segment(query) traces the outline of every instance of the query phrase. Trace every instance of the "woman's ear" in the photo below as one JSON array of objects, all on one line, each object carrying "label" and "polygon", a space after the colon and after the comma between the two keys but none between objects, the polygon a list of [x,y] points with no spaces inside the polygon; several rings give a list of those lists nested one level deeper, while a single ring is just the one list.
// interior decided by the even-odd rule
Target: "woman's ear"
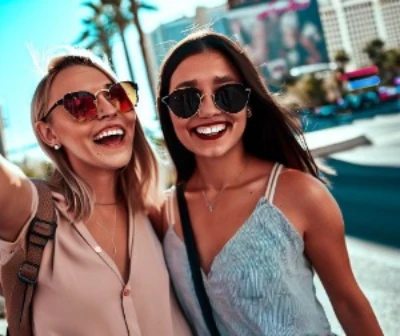
[{"label": "woman's ear", "polygon": [[41,140],[46,144],[51,147],[58,146],[60,146],[60,142],[54,130],[50,124],[42,121],[37,121],[35,124],[35,129]]}]

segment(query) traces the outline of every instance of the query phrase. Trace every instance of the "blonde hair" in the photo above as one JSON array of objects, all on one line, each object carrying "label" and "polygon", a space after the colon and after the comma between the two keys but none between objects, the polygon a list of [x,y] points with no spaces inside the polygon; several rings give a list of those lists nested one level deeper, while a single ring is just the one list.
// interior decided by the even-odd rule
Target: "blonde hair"
[{"label": "blonde hair", "polygon": [[[74,172],[66,155],[63,150],[56,150],[46,144],[39,135],[35,127],[36,122],[40,121],[46,114],[49,101],[49,92],[56,76],[63,70],[70,67],[80,65],[96,68],[110,78],[113,82],[117,82],[117,77],[104,61],[85,50],[71,49],[67,53],[53,57],[48,64],[46,73],[39,83],[34,93],[31,105],[31,120],[36,137],[42,149],[49,157],[54,165],[54,170],[48,182],[52,190],[61,193],[65,198],[68,209],[74,216],[76,220],[84,220],[88,218],[93,210],[95,200],[93,192],[87,183],[78,175]],[[158,186],[158,164],[154,153],[146,138],[142,126],[137,118],[135,125],[135,135],[133,145],[133,151],[131,159],[127,165],[118,171],[116,192],[132,211],[141,211],[158,206],[159,195]]]}]

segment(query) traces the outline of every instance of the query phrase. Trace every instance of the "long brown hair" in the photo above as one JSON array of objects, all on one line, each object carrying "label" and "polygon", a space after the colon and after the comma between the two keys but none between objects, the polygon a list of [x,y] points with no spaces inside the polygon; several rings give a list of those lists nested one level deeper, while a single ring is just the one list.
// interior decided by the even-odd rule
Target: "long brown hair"
[{"label": "long brown hair", "polygon": [[[67,54],[55,57],[49,62],[47,74],[40,80],[33,97],[31,107],[31,119],[35,134],[40,146],[53,162],[54,168],[52,175],[49,180],[49,184],[53,190],[62,194],[65,198],[69,210],[73,213],[76,220],[83,220],[89,217],[93,209],[94,203],[94,196],[90,187],[74,172],[66,155],[62,149],[56,150],[44,143],[36,131],[35,124],[45,116],[49,100],[49,91],[57,75],[63,70],[72,66],[81,65],[95,68],[104,73],[111,81],[116,82],[116,76],[108,66],[103,61],[87,51],[73,49]],[[144,210],[146,207],[155,205],[157,198],[158,174],[158,167],[156,158],[146,138],[138,118],[135,125],[135,132],[132,157],[128,164],[116,173],[118,174],[116,190],[128,207],[134,211]],[[51,117],[45,122],[51,122]]]},{"label": "long brown hair", "polygon": [[169,94],[170,82],[172,75],[181,62],[190,56],[212,50],[220,53],[229,60],[239,73],[245,85],[251,89],[249,104],[253,116],[247,120],[247,124],[243,136],[244,149],[247,153],[261,159],[281,163],[287,167],[297,169],[319,178],[319,171],[307,147],[301,130],[295,123],[291,114],[270,94],[259,73],[244,50],[238,44],[227,37],[209,30],[203,30],[191,34],[179,42],[167,55],[162,65],[159,80],[157,103],[157,107],[166,144],[177,171],[177,181],[188,181],[195,170],[195,159],[194,154],[185,148],[178,139],[174,130],[167,106],[161,102],[161,98]]}]

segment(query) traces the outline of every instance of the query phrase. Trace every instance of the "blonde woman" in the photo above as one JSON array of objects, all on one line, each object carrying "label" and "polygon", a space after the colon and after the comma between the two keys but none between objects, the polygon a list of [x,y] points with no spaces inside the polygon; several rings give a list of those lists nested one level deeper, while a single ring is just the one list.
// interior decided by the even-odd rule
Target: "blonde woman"
[{"label": "blonde woman", "polygon": [[[157,172],[156,158],[146,140],[135,110],[138,101],[137,84],[130,82],[119,82],[114,74],[101,61],[86,53],[73,53],[53,58],[48,67],[48,72],[38,85],[32,101],[32,124],[39,143],[54,165],[54,172],[48,183],[51,188],[57,215],[57,230],[54,240],[49,241],[43,255],[38,282],[32,306],[33,330],[34,335],[108,335],[185,335],[190,333],[171,292],[170,284],[160,245],[147,216],[147,209],[156,206],[151,196],[156,194]],[[38,194],[32,183],[14,166],[0,156],[0,267],[6,265],[13,253],[25,246],[28,226],[38,207]]]}]

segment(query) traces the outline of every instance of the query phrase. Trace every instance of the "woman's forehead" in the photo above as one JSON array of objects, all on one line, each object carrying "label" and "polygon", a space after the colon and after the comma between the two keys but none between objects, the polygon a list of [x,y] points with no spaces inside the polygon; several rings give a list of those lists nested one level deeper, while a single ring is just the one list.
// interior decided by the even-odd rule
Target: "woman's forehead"
[{"label": "woman's forehead", "polygon": [[52,84],[51,90],[56,91],[84,90],[90,91],[90,87],[91,88],[95,89],[100,86],[102,87],[106,83],[114,82],[111,78],[99,69],[91,66],[74,65],[60,71],[55,78]]},{"label": "woman's forehead", "polygon": [[182,61],[175,70],[171,78],[170,85],[171,90],[185,86],[192,86],[184,84],[192,82],[192,84],[205,82],[217,84],[221,84],[225,82],[235,81],[239,81],[240,77],[237,70],[229,60],[221,53],[217,51],[209,51],[189,56]]},{"label": "woman's forehead", "polygon": [[79,65],[74,65],[60,71],[56,76],[49,90],[49,105],[53,104],[67,93],[77,91],[97,92],[99,89],[103,88],[108,84],[114,82],[111,78],[99,69],[91,66]]}]

